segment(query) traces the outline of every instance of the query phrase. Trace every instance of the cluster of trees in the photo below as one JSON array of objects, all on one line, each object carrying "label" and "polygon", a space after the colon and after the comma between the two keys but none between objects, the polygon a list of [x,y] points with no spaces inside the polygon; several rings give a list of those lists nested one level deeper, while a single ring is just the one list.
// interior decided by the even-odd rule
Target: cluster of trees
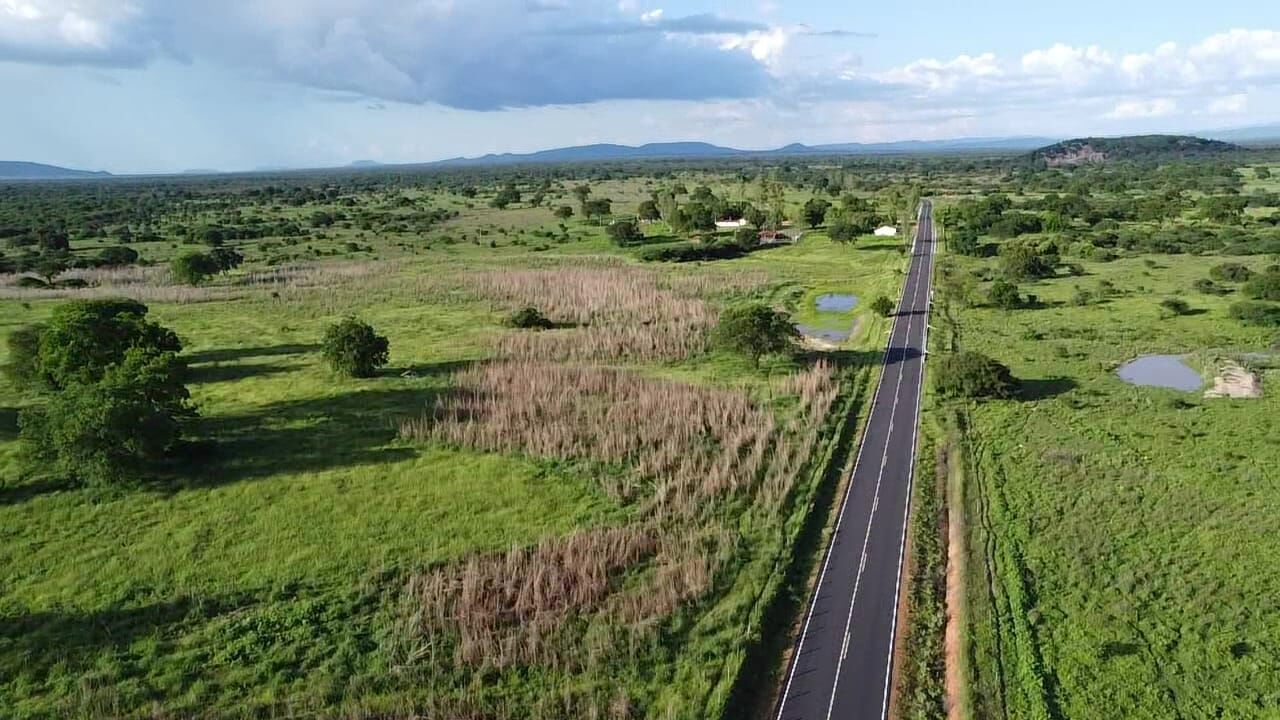
[{"label": "cluster of trees", "polygon": [[109,246],[99,251],[96,255],[86,255],[78,256],[66,251],[51,251],[43,252],[25,251],[12,257],[0,256],[0,272],[9,273],[35,273],[44,279],[36,284],[51,284],[58,275],[68,270],[107,267],[117,267],[133,264],[139,261],[139,255],[136,250],[125,246]]},{"label": "cluster of trees", "polygon": [[[866,199],[852,194],[842,196],[837,205],[831,205],[819,200],[823,218],[828,219],[827,234],[832,240],[842,243],[851,243],[862,237],[870,234],[880,225],[886,222],[886,218],[877,212],[874,205]],[[810,207],[806,205],[806,214]],[[834,218],[830,217],[834,212]]]},{"label": "cluster of trees", "polygon": [[175,257],[170,264],[170,269],[173,280],[181,284],[198,285],[215,275],[227,272],[239,266],[245,258],[234,249],[220,247],[207,252],[190,252]]},{"label": "cluster of trees", "polygon": [[[304,229],[296,222],[289,220],[268,222],[260,218],[256,218],[251,222],[241,225],[204,224],[183,228],[175,228],[180,235],[184,235],[189,242],[203,244],[213,247],[220,247],[229,242],[237,240],[250,240],[271,237],[299,237],[305,234]],[[327,227],[341,219],[340,215],[328,212],[318,211],[310,217],[311,227]]]},{"label": "cluster of trees", "polygon": [[498,209],[506,209],[509,205],[521,202],[521,192],[513,182],[506,182],[495,195],[491,202],[491,206]]},{"label": "cluster of trees", "polygon": [[[92,486],[128,485],[161,469],[181,445],[190,422],[197,414],[184,381],[185,364],[179,357],[183,345],[174,332],[148,319],[148,306],[131,299],[76,300],[56,307],[46,322],[17,329],[7,338],[9,362],[2,368],[10,383],[35,396],[36,402],[21,411],[18,424],[25,454],[33,468]],[[369,377],[388,361],[388,341],[363,322],[350,317],[328,328],[323,339],[323,357],[334,371],[350,377]]]},{"label": "cluster of trees", "polygon": [[644,249],[639,255],[640,259],[647,262],[690,262],[729,259],[740,257],[750,251],[754,246],[756,238],[755,231],[747,229],[751,234],[751,245],[742,244],[736,238],[724,241],[671,243]]},{"label": "cluster of trees", "polygon": [[1016,242],[1005,243],[1001,246],[999,252],[1000,267],[1004,276],[1011,281],[1026,281],[1053,277],[1060,262],[1058,246],[1052,241],[1042,243]]},{"label": "cluster of trees", "polygon": [[637,220],[631,219],[622,219],[613,221],[608,227],[606,231],[611,240],[620,247],[625,247],[642,244],[645,240],[645,236]]},{"label": "cluster of trees", "polygon": [[1249,299],[1234,304],[1228,309],[1229,316],[1247,324],[1268,327],[1280,325],[1280,264],[1267,266],[1262,272],[1255,272],[1243,264],[1232,262],[1226,262],[1210,267],[1209,278],[1202,278],[1195,283],[1195,288],[1202,293],[1216,295],[1226,295],[1233,291],[1229,285],[1238,285],[1240,294]]},{"label": "cluster of trees", "polygon": [[13,331],[8,340],[10,362],[5,369],[12,382],[39,395],[39,403],[20,413],[20,434],[30,458],[43,469],[93,485],[110,485],[134,480],[171,455],[182,439],[185,425],[196,414],[182,379],[184,367],[177,355],[183,347],[175,333],[147,319],[148,307],[133,300],[88,300],[70,302],[55,309],[46,323]]},{"label": "cluster of trees", "polygon": [[745,218],[750,223],[765,223],[764,216],[747,203],[727,201],[717,196],[706,186],[698,186],[690,196],[687,202],[681,203],[680,196],[686,194],[684,185],[676,184],[669,188],[655,191],[649,200],[641,204],[638,209],[646,219],[663,219],[676,234],[683,234],[714,231],[717,221],[734,221]]}]

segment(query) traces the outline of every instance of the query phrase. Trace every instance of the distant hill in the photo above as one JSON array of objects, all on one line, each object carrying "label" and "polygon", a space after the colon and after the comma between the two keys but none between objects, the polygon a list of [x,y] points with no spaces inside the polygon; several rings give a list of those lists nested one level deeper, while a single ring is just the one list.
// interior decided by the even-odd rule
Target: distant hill
[{"label": "distant hill", "polygon": [[1240,146],[1221,141],[1181,135],[1145,135],[1105,138],[1081,138],[1068,140],[1037,149],[1030,156],[1036,160],[1044,160],[1049,166],[1073,165],[1114,160],[1155,159],[1166,157],[1184,158],[1210,156],[1242,150]]},{"label": "distant hill", "polygon": [[358,160],[349,163],[348,167],[355,168],[372,168],[381,167],[384,163],[372,160]]},{"label": "distant hill", "polygon": [[1048,138],[966,138],[940,141],[907,141],[884,143],[854,143],[815,145],[793,144],[770,150],[745,150],[699,142],[654,143],[637,146],[610,144],[597,144],[553,149],[523,154],[504,153],[472,158],[455,158],[430,164],[454,166],[607,161],[646,159],[690,159],[728,157],[767,157],[842,154],[902,154],[940,152],[977,152],[981,151],[1020,152],[1043,146],[1054,141]]},{"label": "distant hill", "polygon": [[37,163],[17,161],[0,161],[0,180],[47,180],[93,178],[109,177],[110,173],[99,171],[84,171]]},{"label": "distant hill", "polygon": [[1239,144],[1270,145],[1280,144],[1280,123],[1275,124],[1225,129],[1201,133],[1201,135],[1215,139]]}]

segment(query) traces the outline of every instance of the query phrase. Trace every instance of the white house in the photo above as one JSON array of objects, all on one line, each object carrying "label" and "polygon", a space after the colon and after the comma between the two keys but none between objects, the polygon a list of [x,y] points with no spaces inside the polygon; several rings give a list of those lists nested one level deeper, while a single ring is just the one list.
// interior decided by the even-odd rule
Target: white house
[{"label": "white house", "polygon": [[715,224],[718,229],[735,229],[745,227],[749,224],[745,219],[738,219],[740,220],[726,221],[717,221]]},{"label": "white house", "polygon": [[882,226],[874,230],[874,236],[885,237],[895,237],[898,233],[896,227],[890,226]]}]

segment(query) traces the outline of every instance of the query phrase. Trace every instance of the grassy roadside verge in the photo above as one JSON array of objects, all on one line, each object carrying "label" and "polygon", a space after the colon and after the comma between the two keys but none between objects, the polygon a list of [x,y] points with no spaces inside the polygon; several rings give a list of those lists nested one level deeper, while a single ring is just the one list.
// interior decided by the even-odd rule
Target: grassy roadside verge
[{"label": "grassy roadside verge", "polygon": [[[943,704],[939,714],[916,717],[946,717],[952,720],[975,718],[1057,718],[1051,708],[1033,628],[1028,620],[1030,609],[1023,580],[1023,567],[1010,540],[1000,534],[1006,524],[997,466],[985,462],[982,441],[971,433],[970,404],[952,401],[932,408],[930,415],[937,426],[936,473],[945,493],[941,538],[945,548],[940,595],[945,625],[937,635],[941,673],[930,678],[943,686]],[[951,298],[940,293],[940,311],[934,315],[948,351],[961,350],[963,330]],[[1002,664],[1012,650],[1020,658],[1017,682],[1010,688]]]},{"label": "grassy roadside verge", "polygon": [[[925,393],[911,502],[907,545],[905,614],[899,639],[892,717],[927,720],[947,717],[945,677],[946,661],[944,635],[948,617],[947,597],[949,480],[955,460],[955,439],[946,406],[939,406],[925,382]],[[955,333],[944,298],[930,316],[934,350],[953,345]]]},{"label": "grassy roadside verge", "polygon": [[945,717],[943,632],[946,621],[945,592],[946,586],[946,507],[943,494],[947,461],[941,427],[932,414],[921,423],[922,447],[917,459],[916,476],[912,491],[908,545],[905,628],[900,639],[900,673],[897,685],[895,717],[929,720]]}]

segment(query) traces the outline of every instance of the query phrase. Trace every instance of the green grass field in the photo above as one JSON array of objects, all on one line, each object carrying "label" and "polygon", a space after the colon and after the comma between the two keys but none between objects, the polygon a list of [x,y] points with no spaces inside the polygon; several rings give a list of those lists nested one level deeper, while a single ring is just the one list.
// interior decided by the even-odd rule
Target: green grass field
[{"label": "green grass field", "polygon": [[[380,260],[354,277],[278,293],[237,289],[235,275],[198,292],[228,299],[188,303],[149,301],[153,318],[180,334],[200,415],[192,434],[201,441],[166,482],[114,492],[88,491],[42,475],[20,461],[16,414],[31,399],[15,388],[3,389],[0,437],[0,566],[0,703],[12,717],[83,716],[249,716],[409,714],[466,700],[492,716],[557,716],[554,696],[626,691],[637,712],[662,712],[664,717],[703,717],[721,707],[747,649],[762,630],[752,624],[777,590],[790,542],[824,467],[808,467],[783,518],[754,517],[750,506],[729,506],[717,523],[740,526],[742,552],[703,599],[664,624],[656,641],[609,667],[607,678],[532,668],[479,672],[470,677],[397,666],[404,582],[415,572],[637,519],[638,508],[603,491],[587,465],[399,440],[397,422],[417,415],[450,389],[454,370],[491,356],[505,335],[502,306],[449,290],[453,278],[493,269],[574,267],[594,262],[634,264],[602,240],[602,230],[570,221],[571,239],[541,250],[508,242],[429,242],[397,254],[394,240],[377,245]],[[671,277],[763,274],[758,296],[805,314],[817,291],[853,292],[861,297],[896,293],[905,261],[894,243],[840,247],[813,233],[799,245],[761,251],[741,259],[694,266],[653,266]],[[784,414],[793,403],[775,390],[793,364],[771,360],[757,369],[743,359],[715,353],[681,361],[631,364],[644,375],[710,387],[743,388],[761,404]],[[321,365],[317,344],[325,326],[352,312],[390,338],[391,365],[371,381],[340,380]],[[462,217],[439,228],[439,236],[475,236],[490,226],[512,233],[552,224],[548,210],[465,209]],[[60,299],[0,300],[1,334],[44,318]],[[843,319],[860,327],[845,348],[878,352],[888,324],[860,307]],[[184,248],[157,242],[137,249],[159,262]],[[866,383],[871,367],[862,362],[843,377],[850,389]],[[358,233],[343,229],[317,246],[333,247]],[[625,198],[622,187],[596,190]],[[250,255],[249,270],[266,257]]]},{"label": "green grass field", "polygon": [[[1044,307],[1008,312],[978,306],[956,312],[958,345],[1005,361],[1024,384],[1020,400],[979,403],[964,411],[971,462],[966,495],[970,548],[968,601],[975,718],[1128,717],[1271,717],[1280,691],[1280,627],[1276,625],[1280,580],[1266,564],[1280,549],[1274,526],[1280,510],[1276,468],[1280,461],[1275,419],[1280,416],[1280,386],[1274,372],[1264,373],[1264,396],[1256,399],[1204,399],[1199,394],[1127,385],[1114,374],[1118,364],[1148,353],[1192,354],[1191,363],[1212,377],[1213,358],[1271,350],[1277,339],[1273,331],[1247,327],[1225,316],[1232,298],[1198,294],[1191,284],[1222,258],[1159,255],[1087,264],[1084,277],[1053,279],[1022,287],[1038,295]],[[1093,288],[1109,280],[1120,293],[1103,302],[1078,308],[1070,303],[1076,287]],[[1164,319],[1157,303],[1177,295],[1189,301],[1193,314]],[[1265,260],[1244,261],[1260,270]]]}]

